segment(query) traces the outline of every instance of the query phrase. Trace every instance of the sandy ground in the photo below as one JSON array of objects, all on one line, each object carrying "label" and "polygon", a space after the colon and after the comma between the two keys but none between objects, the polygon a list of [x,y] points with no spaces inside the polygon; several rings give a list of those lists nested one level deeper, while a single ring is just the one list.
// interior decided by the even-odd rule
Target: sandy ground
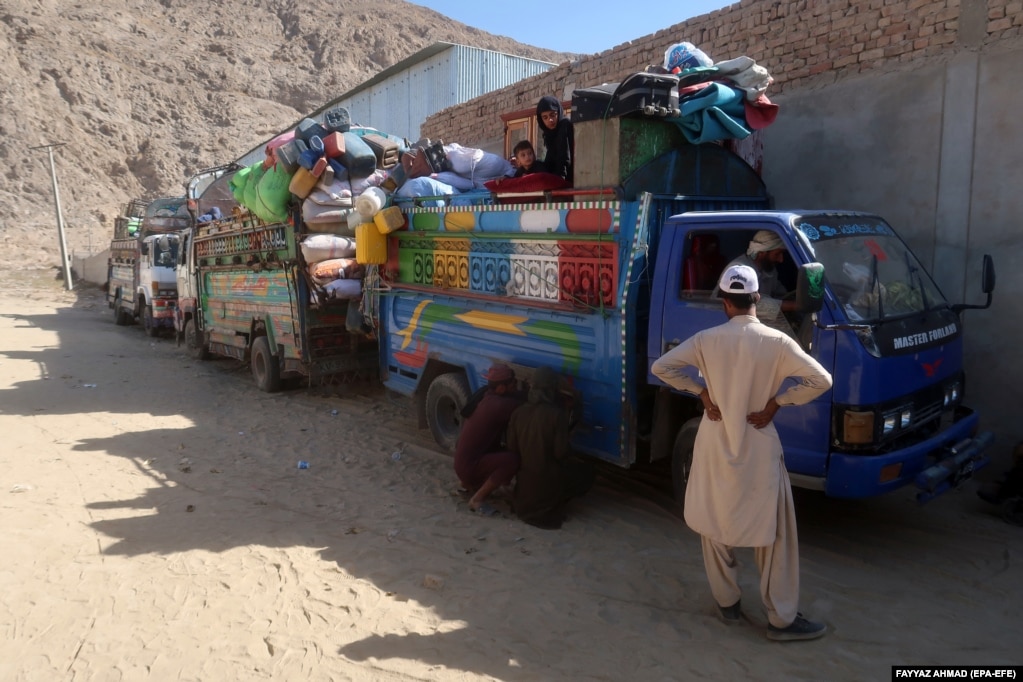
[{"label": "sandy ground", "polygon": [[536,530],[508,516],[481,518],[469,513],[457,492],[449,456],[436,452],[427,433],[416,429],[409,401],[367,385],[329,396],[301,390],[269,395],[256,391],[247,369],[229,361],[192,362],[171,339],[148,340],[140,327],[116,327],[100,291],[90,288],[65,293],[51,272],[0,273],[0,510],[0,680],[652,680],[708,679],[888,680],[892,664],[1023,664],[1021,644],[1023,529],[1002,522],[974,495],[976,482],[921,508],[908,490],[870,501],[841,501],[796,491],[802,558],[802,611],[831,625],[831,635],[817,642],[780,644],[766,641],[751,551],[742,553],[747,621],[731,628],[718,621],[706,586],[698,540],[656,496],[608,477],[576,505],[562,531]]}]

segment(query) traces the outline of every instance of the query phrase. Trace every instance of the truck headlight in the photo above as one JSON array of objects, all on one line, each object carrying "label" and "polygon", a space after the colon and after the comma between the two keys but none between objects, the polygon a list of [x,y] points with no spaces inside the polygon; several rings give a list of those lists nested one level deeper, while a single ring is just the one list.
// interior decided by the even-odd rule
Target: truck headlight
[{"label": "truck headlight", "polygon": [[875,415],[873,411],[860,411],[846,410],[843,414],[843,441],[848,444],[871,444],[874,439],[874,423]]},{"label": "truck headlight", "polygon": [[882,416],[883,420],[882,437],[888,436],[899,430],[904,430],[912,427],[913,415],[912,405],[905,405],[885,411]]}]

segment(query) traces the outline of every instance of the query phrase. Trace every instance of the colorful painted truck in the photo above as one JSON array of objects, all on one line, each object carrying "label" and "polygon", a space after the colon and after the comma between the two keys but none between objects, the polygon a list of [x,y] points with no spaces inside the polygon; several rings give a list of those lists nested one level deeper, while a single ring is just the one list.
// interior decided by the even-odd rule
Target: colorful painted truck
[{"label": "colorful painted truck", "polygon": [[[172,330],[177,297],[175,267],[178,256],[178,232],[190,223],[183,197],[165,197],[146,202],[135,200],[129,203],[124,215],[115,220],[115,238],[111,241],[108,268],[107,301],[113,312],[115,324],[121,325],[130,324],[137,319],[141,320],[147,335],[156,336],[163,330]],[[141,216],[131,214],[142,212]]]},{"label": "colorful painted truck", "polygon": [[[714,144],[688,145],[666,123],[620,118],[599,133],[603,146],[579,145],[587,130],[577,125],[577,188],[581,177],[609,179],[614,189],[545,194],[540,200],[505,197],[484,206],[405,207],[406,228],[389,236],[389,259],[380,272],[388,286],[378,302],[381,373],[386,387],[415,398],[421,427],[430,427],[439,445],[451,450],[459,432],[461,406],[483,384],[482,373],[494,361],[509,363],[524,379],[541,364],[554,367],[581,398],[581,417],[572,442],[579,452],[622,467],[670,461],[676,495],[683,495],[702,407],[699,400],[666,387],[648,371],[655,358],[696,332],[725,321],[722,305],[711,293],[726,262],[743,252],[756,230],[772,230],[784,243],[790,258],[780,277],[802,302],[802,312],[790,318],[794,336],[834,375],[834,388],[807,406],[780,411],[776,419],[792,483],[837,497],[864,498],[916,483],[920,501],[940,494],[986,463],[991,433],[978,433],[978,415],[964,404],[962,309],[981,306],[950,305],[896,231],[877,215],[838,211],[775,211],[761,178],[739,157]],[[985,255],[983,289],[990,304],[995,272]],[[808,294],[816,272],[818,289],[821,263],[826,275],[816,299]]]},{"label": "colorful painted truck", "polygon": [[313,385],[336,383],[367,373],[374,377],[377,366],[377,346],[375,340],[363,334],[349,332],[346,326],[350,306],[359,301],[316,299],[299,248],[303,234],[300,220],[267,224],[245,211],[238,211],[228,184],[236,167],[232,164],[200,172],[188,184],[194,226],[180,234],[184,245],[177,267],[179,285],[186,296],[175,326],[190,355],[200,360],[215,355],[248,362],[259,389],[269,392],[278,391],[287,379],[302,379]]}]

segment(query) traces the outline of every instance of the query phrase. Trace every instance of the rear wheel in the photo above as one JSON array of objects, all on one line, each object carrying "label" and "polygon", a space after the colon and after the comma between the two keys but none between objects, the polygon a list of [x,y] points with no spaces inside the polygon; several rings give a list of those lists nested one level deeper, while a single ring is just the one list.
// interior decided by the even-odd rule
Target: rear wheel
[{"label": "rear wheel", "polygon": [[462,422],[461,411],[468,402],[471,394],[465,376],[460,373],[446,373],[436,377],[429,386],[426,397],[426,418],[431,431],[439,446],[449,452],[454,452]]},{"label": "rear wheel", "polygon": [[692,464],[696,436],[701,418],[694,418],[685,423],[678,433],[674,443],[672,455],[672,472],[673,494],[679,505],[683,505]]},{"label": "rear wheel", "polygon": [[209,351],[202,338],[194,319],[190,319],[186,321],[184,329],[184,337],[187,353],[193,358],[200,361],[209,359]]},{"label": "rear wheel", "polygon": [[267,337],[261,336],[253,340],[251,351],[251,371],[260,390],[270,393],[279,391],[281,387],[281,380],[280,367],[275,357],[272,355]]}]

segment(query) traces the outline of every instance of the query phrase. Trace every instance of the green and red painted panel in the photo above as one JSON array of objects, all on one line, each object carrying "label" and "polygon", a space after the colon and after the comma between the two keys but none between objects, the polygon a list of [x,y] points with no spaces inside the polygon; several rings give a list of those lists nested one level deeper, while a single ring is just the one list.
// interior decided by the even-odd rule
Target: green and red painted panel
[{"label": "green and red painted panel", "polygon": [[583,305],[611,307],[615,305],[619,262],[618,245],[614,238],[619,229],[619,210],[618,201],[536,205],[532,204],[407,209],[409,232],[393,234],[390,269],[397,282],[552,302],[570,302]]}]

